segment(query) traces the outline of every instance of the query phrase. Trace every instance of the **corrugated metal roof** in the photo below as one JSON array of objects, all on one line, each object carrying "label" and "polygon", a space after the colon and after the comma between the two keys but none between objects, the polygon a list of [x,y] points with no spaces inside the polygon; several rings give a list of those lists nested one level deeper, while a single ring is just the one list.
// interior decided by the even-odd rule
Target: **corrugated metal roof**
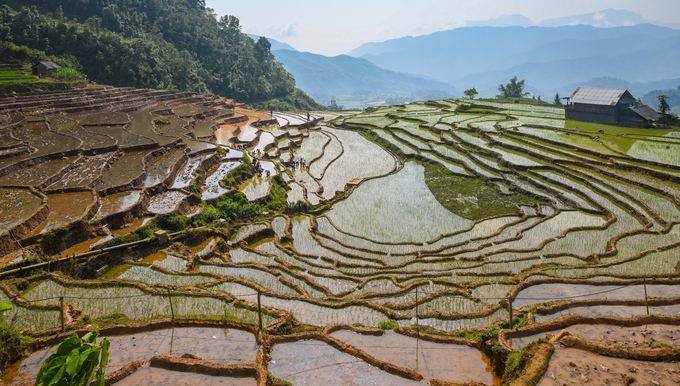
[{"label": "corrugated metal roof", "polygon": [[657,112],[653,109],[646,105],[642,105],[640,106],[635,106],[630,108],[631,110],[643,118],[643,119],[651,121],[655,121],[661,118],[662,116]]},{"label": "corrugated metal roof", "polygon": [[59,66],[53,62],[49,61],[39,61],[36,65],[32,66],[34,67],[38,65],[38,64],[42,64],[46,69],[58,69],[61,67]]},{"label": "corrugated metal roof", "polygon": [[598,88],[578,87],[570,97],[570,102],[575,103],[612,106],[616,105],[621,99],[631,100],[635,101],[631,93],[624,89],[606,89]]}]

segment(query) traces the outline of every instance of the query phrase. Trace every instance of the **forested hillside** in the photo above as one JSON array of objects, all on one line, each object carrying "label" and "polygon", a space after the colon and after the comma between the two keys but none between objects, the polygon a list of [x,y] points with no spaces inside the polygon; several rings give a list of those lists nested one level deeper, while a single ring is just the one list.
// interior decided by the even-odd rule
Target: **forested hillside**
[{"label": "forested hillside", "polygon": [[265,101],[274,98],[284,99],[294,94],[296,81],[273,56],[267,39],[254,40],[243,33],[238,19],[232,16],[217,18],[202,0],[62,0],[0,0],[0,39],[43,51],[50,55],[73,55],[81,64],[85,75],[97,83],[144,88],[174,88],[199,92],[210,92],[247,102]]}]

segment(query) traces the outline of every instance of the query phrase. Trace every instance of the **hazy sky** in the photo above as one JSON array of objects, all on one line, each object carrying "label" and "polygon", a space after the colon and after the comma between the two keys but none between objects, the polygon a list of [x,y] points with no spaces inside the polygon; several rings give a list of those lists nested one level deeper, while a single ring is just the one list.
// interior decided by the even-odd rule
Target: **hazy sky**
[{"label": "hazy sky", "polygon": [[504,14],[523,14],[536,23],[546,19],[595,12],[609,8],[624,9],[640,14],[647,19],[663,22],[676,23],[680,20],[680,0],[453,0],[283,0],[245,0],[238,1],[216,0],[206,0],[208,7],[213,8],[218,16],[229,14],[239,18],[244,32],[266,36],[290,44],[298,50],[332,56],[345,53],[367,42],[377,42],[410,35],[415,36],[464,26],[465,21],[492,19]]}]

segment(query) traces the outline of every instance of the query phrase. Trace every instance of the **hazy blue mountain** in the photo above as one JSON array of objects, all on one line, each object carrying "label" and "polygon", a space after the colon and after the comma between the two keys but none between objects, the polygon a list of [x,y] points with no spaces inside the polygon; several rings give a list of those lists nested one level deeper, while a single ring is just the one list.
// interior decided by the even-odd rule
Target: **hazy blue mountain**
[{"label": "hazy blue mountain", "polygon": [[485,27],[483,26],[492,27],[509,27],[513,26],[528,27],[533,24],[532,20],[527,17],[523,15],[517,14],[511,15],[502,15],[497,18],[483,21],[466,21],[465,26],[468,27]]},{"label": "hazy blue mountain", "polygon": [[297,87],[309,94],[340,95],[351,95],[359,92],[363,94],[385,95],[390,94],[402,95],[425,94],[437,90],[445,93],[449,96],[458,96],[456,89],[449,84],[439,81],[397,72],[385,70],[364,59],[341,55],[334,57],[328,57],[311,53],[286,50],[272,51],[276,57],[295,78]]},{"label": "hazy blue mountain", "polygon": [[[658,104],[659,106],[658,96],[663,95],[667,95],[667,101],[671,109],[671,111],[677,114],[680,114],[680,85],[676,88],[664,89],[657,89],[653,90],[646,94],[641,97],[643,103],[653,108],[658,111]],[[676,84],[680,84],[680,82],[676,82]]]},{"label": "hazy blue mountain", "polygon": [[[298,51],[287,43],[280,42],[271,38],[267,38],[269,41],[271,45],[271,51],[278,50],[287,50]],[[256,41],[258,40],[260,36],[259,35],[251,34],[246,34],[252,38]]]},{"label": "hazy blue mountain", "polygon": [[548,19],[538,23],[538,26],[545,27],[556,27],[570,25],[584,24],[603,28],[623,26],[630,26],[640,24],[654,24],[674,28],[680,28],[680,24],[674,24],[658,22],[649,20],[636,13],[626,10],[619,10],[612,8],[601,11],[592,13]]},{"label": "hazy blue mountain", "polygon": [[380,67],[388,70],[429,76],[455,85],[461,90],[475,86],[482,96],[494,96],[500,83],[505,83],[514,75],[526,80],[527,86],[540,95],[553,94],[556,90],[562,93],[565,86],[604,76],[616,77],[631,82],[646,82],[680,77],[680,68],[677,64],[680,57],[680,30],[646,24],[628,27],[598,28],[586,25],[555,27],[503,27],[470,27],[438,32],[428,35],[389,40],[381,43],[367,43],[350,52],[352,56],[365,58]]}]

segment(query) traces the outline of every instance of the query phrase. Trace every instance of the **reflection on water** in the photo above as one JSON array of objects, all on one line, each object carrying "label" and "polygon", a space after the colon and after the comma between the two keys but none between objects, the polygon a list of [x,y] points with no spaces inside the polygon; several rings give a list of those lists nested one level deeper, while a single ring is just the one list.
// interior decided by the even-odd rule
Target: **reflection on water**
[{"label": "reflection on water", "polygon": [[[148,361],[155,355],[166,355],[181,356],[186,353],[197,355],[207,361],[226,364],[254,363],[258,348],[254,334],[247,332],[233,329],[211,328],[172,328],[130,335],[112,336],[107,338],[111,343],[109,361],[106,371],[111,372],[131,361]],[[12,365],[3,373],[2,382],[7,383],[17,383],[35,380],[36,375],[45,359],[53,353],[53,348],[49,347],[33,353],[23,360]],[[192,374],[195,378],[200,380],[203,376]],[[142,371],[140,376],[150,373]],[[143,382],[138,384],[159,384]],[[127,381],[131,381],[137,378],[131,378]],[[179,375],[184,373],[171,373]]]}]

